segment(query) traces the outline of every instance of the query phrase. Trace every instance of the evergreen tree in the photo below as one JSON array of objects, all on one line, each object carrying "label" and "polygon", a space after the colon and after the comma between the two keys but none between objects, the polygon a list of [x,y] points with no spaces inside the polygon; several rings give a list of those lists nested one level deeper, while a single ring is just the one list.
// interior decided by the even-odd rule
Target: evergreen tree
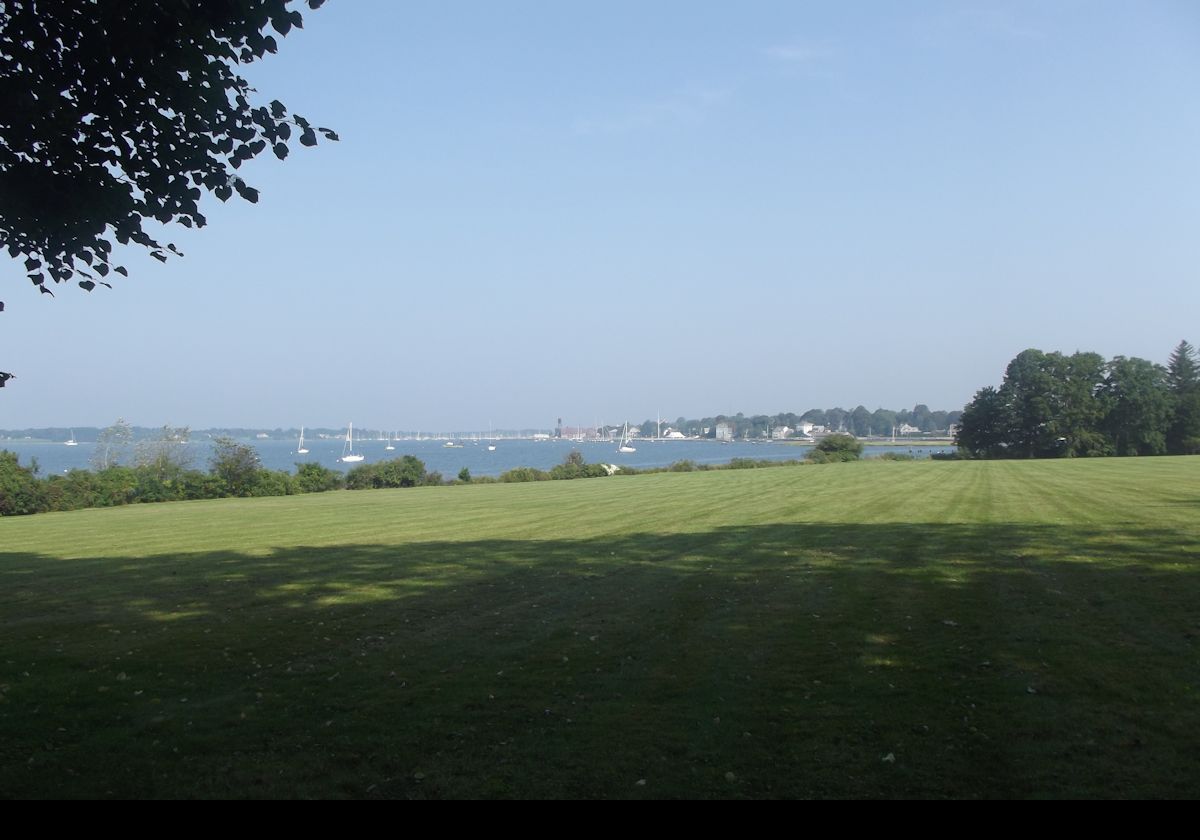
[{"label": "evergreen tree", "polygon": [[1166,374],[1166,380],[1174,402],[1172,417],[1166,435],[1167,450],[1172,454],[1200,454],[1200,364],[1196,349],[1185,340],[1180,342],[1169,358]]}]

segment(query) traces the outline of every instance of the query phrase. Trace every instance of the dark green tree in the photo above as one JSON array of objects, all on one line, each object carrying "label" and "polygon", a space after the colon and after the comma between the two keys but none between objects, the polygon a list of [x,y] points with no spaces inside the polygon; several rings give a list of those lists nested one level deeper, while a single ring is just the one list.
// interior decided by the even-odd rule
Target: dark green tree
[{"label": "dark green tree", "polygon": [[1166,435],[1172,416],[1172,399],[1166,384],[1166,370],[1161,366],[1143,359],[1117,356],[1107,365],[1107,375],[1101,394],[1105,407],[1103,427],[1117,455],[1157,455],[1166,452]]},{"label": "dark green tree", "polygon": [[1167,384],[1173,400],[1172,415],[1167,432],[1167,450],[1173,454],[1200,454],[1200,362],[1196,349],[1186,341],[1181,341],[1172,353],[1168,361],[1166,376]]},{"label": "dark green tree", "polygon": [[297,471],[294,481],[297,491],[301,493],[310,493],[330,491],[341,487],[344,483],[341,475],[335,471],[316,463],[307,462],[297,464]]},{"label": "dark green tree", "polygon": [[850,434],[832,434],[825,437],[806,454],[806,458],[815,463],[828,463],[859,460],[865,446]]},{"label": "dark green tree", "polygon": [[1011,425],[1007,437],[1009,454],[1016,457],[1050,457],[1106,454],[1107,440],[1099,430],[1104,408],[1098,397],[1104,378],[1104,359],[1095,353],[1075,353],[1069,357],[1057,352],[1047,354],[1034,348],[1019,353],[1008,365],[1000,392]]},{"label": "dark green tree", "polygon": [[364,464],[353,469],[346,475],[346,488],[351,489],[413,487],[426,483],[428,477],[424,463],[413,455],[405,455],[400,458],[392,459],[374,464]]},{"label": "dark green tree", "polygon": [[1007,366],[1003,383],[1000,390],[1001,398],[1007,410],[1004,415],[1009,425],[1005,435],[1011,453],[1019,457],[1033,458],[1058,454],[1057,432],[1054,426],[1056,408],[1054,396],[1054,378],[1052,372],[1052,362],[1041,350],[1029,349],[1019,354]]},{"label": "dark green tree", "polygon": [[1009,413],[1009,408],[1005,397],[995,387],[987,386],[977,392],[974,398],[964,409],[955,440],[957,445],[973,457],[990,458],[1005,457],[1010,442],[1010,434],[1014,425]]},{"label": "dark green tree", "polygon": [[0,516],[31,514],[46,509],[44,491],[36,476],[33,468],[20,465],[16,454],[6,450],[0,450]]},{"label": "dark green tree", "polygon": [[[279,49],[273,31],[281,36],[304,23],[300,12],[289,8],[290,0],[122,0],[118,2],[46,2],[42,0],[7,0],[0,7],[0,48],[4,69],[0,77],[0,247],[23,262],[29,280],[46,294],[53,285],[74,280],[87,291],[127,271],[114,260],[113,243],[140,245],[161,261],[179,252],[172,243],[164,246],[147,232],[145,222],[201,227],[207,222],[199,203],[206,190],[224,202],[234,193],[253,203],[259,194],[236,174],[241,164],[269,149],[280,159],[287,157],[290,141],[315,146],[318,133],[336,141],[333,130],[317,128],[278,101],[252,105],[255,93],[237,69]],[[316,9],[324,0],[307,0]],[[0,386],[11,375],[0,373]]]},{"label": "dark green tree", "polygon": [[1056,421],[1054,425],[1063,454],[1069,457],[1103,455],[1111,453],[1109,442],[1101,429],[1105,408],[1100,396],[1106,377],[1106,362],[1098,353],[1078,352],[1070,356],[1054,353],[1049,356],[1053,363],[1052,371],[1056,382]]}]

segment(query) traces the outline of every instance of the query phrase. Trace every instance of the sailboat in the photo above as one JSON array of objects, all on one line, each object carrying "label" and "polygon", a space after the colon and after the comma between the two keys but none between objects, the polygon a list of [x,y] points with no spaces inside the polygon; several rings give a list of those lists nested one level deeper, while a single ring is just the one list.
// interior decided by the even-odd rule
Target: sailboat
[{"label": "sailboat", "polygon": [[387,439],[387,443],[385,447],[385,451],[392,451],[396,449],[393,443],[393,435],[389,432]]},{"label": "sailboat", "polygon": [[70,446],[77,446],[78,444],[74,437],[73,428],[71,431],[70,437],[63,445]]},{"label": "sailboat", "polygon": [[302,425],[300,432],[297,454],[308,454],[309,450],[304,446],[304,428]]},{"label": "sailboat", "polygon": [[628,421],[623,426],[621,441],[617,451],[619,453],[631,453],[636,452],[636,448],[631,445],[631,440],[629,434],[629,430]]},{"label": "sailboat", "polygon": [[354,463],[363,461],[365,456],[353,453],[353,445],[352,432],[353,426],[350,422],[348,429],[346,440],[344,447],[343,454],[340,460],[344,463]]}]

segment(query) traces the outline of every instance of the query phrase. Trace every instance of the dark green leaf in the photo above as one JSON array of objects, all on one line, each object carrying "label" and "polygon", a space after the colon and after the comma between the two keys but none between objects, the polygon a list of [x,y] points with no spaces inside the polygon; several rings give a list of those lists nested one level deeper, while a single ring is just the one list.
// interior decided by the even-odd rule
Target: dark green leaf
[{"label": "dark green leaf", "polygon": [[41,266],[41,261],[31,257],[25,261],[25,267],[27,271],[33,271]]},{"label": "dark green leaf", "polygon": [[161,262],[167,262],[167,256],[160,251],[152,251],[150,255]]},{"label": "dark green leaf", "polygon": [[227,185],[220,185],[214,191],[215,195],[223,202],[227,201],[232,196],[232,189]]},{"label": "dark green leaf", "polygon": [[113,269],[116,273],[118,273],[128,278],[128,271],[122,266],[118,266]]},{"label": "dark green leaf", "polygon": [[90,292],[94,289],[96,284],[90,280],[82,280],[78,282],[79,286],[85,290]]},{"label": "dark green leaf", "polygon": [[274,145],[273,148],[274,153],[279,160],[283,160],[287,157],[289,149],[285,143],[279,142]]},{"label": "dark green leaf", "polygon": [[307,147],[311,147],[317,145],[317,140],[315,132],[310,128],[305,128],[300,139],[301,144]]}]

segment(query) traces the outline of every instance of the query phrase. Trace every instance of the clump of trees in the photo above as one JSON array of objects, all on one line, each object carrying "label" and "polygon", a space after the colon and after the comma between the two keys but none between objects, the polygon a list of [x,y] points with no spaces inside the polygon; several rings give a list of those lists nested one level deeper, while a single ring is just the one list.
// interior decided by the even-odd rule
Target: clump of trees
[{"label": "clump of trees", "polygon": [[405,455],[401,457],[371,464],[363,464],[350,470],[346,477],[345,486],[351,490],[364,489],[395,488],[437,485],[443,484],[441,473],[435,472],[427,472],[424,463],[413,455]]},{"label": "clump of trees", "polygon": [[230,438],[216,438],[206,472],[193,467],[187,428],[164,427],[158,437],[133,444],[129,425],[121,420],[101,432],[91,470],[73,469],[64,474],[39,477],[36,461],[23,467],[14,453],[0,450],[0,516],[143,503],[237,497],[275,496],[328,491],[345,486],[341,474],[316,464],[300,464],[296,475],[264,468],[255,449]]},{"label": "clump of trees", "polygon": [[549,477],[553,480],[568,480],[582,478],[604,477],[610,474],[603,464],[588,464],[579,450],[573,450],[564,457],[563,462],[550,470]]},{"label": "clump of trees", "polygon": [[[892,410],[881,408],[871,411],[861,404],[852,409],[838,407],[823,409],[810,409],[802,413],[783,412],[772,415],[745,415],[741,413],[696,419],[679,417],[672,421],[662,419],[661,428],[670,427],[687,436],[715,438],[717,424],[725,424],[731,427],[734,438],[755,440],[769,438],[773,431],[786,426],[794,430],[806,422],[834,431],[840,431],[860,437],[876,436],[881,437],[891,436],[905,426],[917,429],[923,434],[943,433],[959,421],[962,411],[931,410],[926,404],[917,404],[911,409]],[[644,437],[655,436],[660,424],[655,420],[647,420],[639,424],[639,434]]]},{"label": "clump of trees", "polygon": [[859,460],[864,448],[863,444],[850,434],[833,434],[824,438],[806,454],[806,459],[813,463],[833,463]]},{"label": "clump of trees", "polygon": [[1008,364],[1001,386],[982,388],[964,410],[955,441],[964,453],[977,458],[1029,458],[1119,455],[1200,454],[1200,360],[1191,344],[1183,340],[1173,351],[1166,367],[1140,358],[1118,356],[1107,362],[1097,353],[1078,352],[1068,356],[1058,352],[1046,353],[1032,348],[1021,353]]}]

